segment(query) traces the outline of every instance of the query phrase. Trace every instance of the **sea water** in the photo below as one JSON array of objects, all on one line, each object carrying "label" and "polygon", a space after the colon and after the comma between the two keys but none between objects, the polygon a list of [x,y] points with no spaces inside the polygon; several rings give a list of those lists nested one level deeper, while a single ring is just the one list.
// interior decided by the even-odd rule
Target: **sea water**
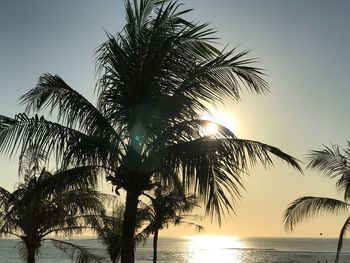
[{"label": "sea water", "polygon": [[[301,263],[334,262],[337,243],[337,239],[321,238],[314,239],[310,238],[251,238],[221,237],[199,236],[201,237],[167,238],[160,238],[158,248],[158,262],[163,263],[204,263],[208,262],[221,263],[258,263],[262,262]],[[11,262],[18,263],[22,262],[19,256],[17,244],[19,240],[10,240],[0,239],[0,263],[7,263]],[[72,261],[51,244],[48,242],[43,244],[40,250],[40,258],[37,262],[44,263],[68,263]],[[136,262],[141,263],[152,262],[152,243],[150,239],[145,244],[137,246],[136,255]],[[105,253],[100,243],[94,239],[73,240],[73,242],[87,248],[92,252],[103,256]],[[350,262],[350,240],[344,240],[343,251],[340,258],[340,262]]]}]

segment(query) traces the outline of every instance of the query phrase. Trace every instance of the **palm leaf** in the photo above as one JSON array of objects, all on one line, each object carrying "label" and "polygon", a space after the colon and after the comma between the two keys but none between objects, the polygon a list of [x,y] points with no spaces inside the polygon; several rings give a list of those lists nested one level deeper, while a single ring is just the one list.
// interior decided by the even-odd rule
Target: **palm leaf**
[{"label": "palm leaf", "polygon": [[38,174],[42,171],[40,171],[45,163],[47,159],[47,153],[41,149],[37,149],[32,143],[28,148],[26,152],[22,152],[19,158],[19,164],[18,173],[19,177],[23,177],[25,181],[30,179],[30,177],[35,176],[33,175]]},{"label": "palm leaf", "polygon": [[11,197],[11,193],[5,189],[1,187],[0,188],[0,209],[1,209],[0,211],[5,210],[7,210],[8,205],[9,207],[9,202]]},{"label": "palm leaf", "polygon": [[215,124],[217,128],[216,134],[210,136],[211,139],[236,138],[236,136],[228,129],[222,125],[218,123],[212,121],[206,120],[198,120],[194,120],[182,121],[178,122],[165,129],[157,129],[156,125],[154,125],[154,135],[146,137],[141,139],[146,141],[144,148],[144,155],[148,156],[144,160],[144,164],[145,170],[159,171],[159,165],[160,161],[164,155],[167,150],[167,147],[175,145],[189,142],[202,137],[206,132],[207,126],[210,124]]},{"label": "palm leaf", "polygon": [[177,181],[173,178],[182,173],[182,183],[186,189],[190,191],[199,192],[199,196],[206,205],[206,211],[212,215],[217,214],[220,223],[220,211],[225,210],[234,210],[235,199],[241,196],[240,191],[243,187],[241,176],[241,172],[246,172],[250,164],[255,166],[258,162],[264,165],[269,165],[273,164],[270,154],[274,155],[285,161],[293,167],[301,171],[301,169],[296,159],[286,154],[277,148],[254,141],[235,139],[213,139],[205,137],[200,139],[187,142],[169,147],[167,152],[162,162],[162,175],[166,183]]},{"label": "palm leaf", "polygon": [[38,148],[48,152],[49,156],[54,153],[56,157],[61,157],[67,165],[74,160],[78,164],[90,163],[106,165],[104,161],[111,162],[115,164],[115,160],[119,160],[120,153],[119,149],[103,138],[95,136],[88,136],[78,131],[47,120],[43,117],[35,116],[31,118],[24,114],[18,114],[14,120],[0,115],[0,152],[11,155],[15,153],[20,149],[22,153],[30,146],[29,141]]},{"label": "palm leaf", "polygon": [[344,200],[347,201],[350,199],[350,170],[348,171],[344,171],[344,172],[340,179],[337,180],[336,185],[337,189],[344,192]]},{"label": "palm leaf", "polygon": [[87,248],[61,240],[53,239],[44,239],[50,241],[54,244],[55,248],[56,247],[62,251],[74,260],[79,263],[95,263],[93,262],[100,263],[104,263],[108,261],[103,257],[92,253],[87,249]]},{"label": "palm leaf", "polygon": [[26,263],[27,257],[27,251],[25,243],[23,241],[19,241],[16,245],[16,247],[18,250],[20,257],[24,263],[25,261]]},{"label": "palm leaf", "polygon": [[331,144],[331,147],[324,146],[324,149],[321,150],[311,151],[308,157],[309,161],[307,167],[320,172],[332,178],[341,175],[345,171],[343,170],[348,170],[347,165],[347,160],[340,152],[339,146]]},{"label": "palm leaf", "polygon": [[239,100],[241,88],[245,87],[249,90],[258,93],[264,93],[268,90],[266,81],[262,79],[263,74],[261,69],[252,66],[257,60],[249,59],[240,60],[242,57],[247,55],[250,51],[245,51],[235,54],[236,49],[234,49],[226,53],[219,53],[212,59],[204,61],[194,66],[194,69],[182,83],[177,93],[186,93],[194,99],[199,98],[210,103],[213,101],[222,101],[223,94],[234,100]]},{"label": "palm leaf", "polygon": [[65,170],[60,170],[54,174],[56,176],[51,176],[47,178],[41,182],[40,187],[42,187],[44,193],[61,193],[67,191],[83,189],[91,188],[97,186],[98,179],[99,173],[102,170],[97,166],[84,166],[82,167],[77,167]]},{"label": "palm leaf", "polygon": [[337,178],[336,186],[339,191],[344,192],[344,200],[349,200],[350,196],[350,170],[349,163],[348,159],[349,155],[347,151],[343,150],[344,153],[342,153],[338,145],[331,144],[331,147],[324,146],[322,150],[311,151],[308,157],[309,162],[307,167],[320,172],[331,178]]},{"label": "palm leaf", "polygon": [[79,130],[86,134],[107,138],[117,144],[119,137],[109,123],[99,111],[85,98],[69,86],[57,75],[52,75],[47,73],[41,76],[36,87],[28,92],[20,98],[21,104],[26,105],[26,111],[29,112],[33,110],[34,112],[48,108],[51,114],[57,107],[58,111],[58,120],[69,127],[76,128],[77,125]]},{"label": "palm leaf", "polygon": [[297,199],[290,204],[284,213],[284,223],[285,229],[293,231],[296,224],[312,216],[317,216],[322,213],[338,213],[347,211],[349,205],[345,202],[336,199],[321,197],[306,196]]}]

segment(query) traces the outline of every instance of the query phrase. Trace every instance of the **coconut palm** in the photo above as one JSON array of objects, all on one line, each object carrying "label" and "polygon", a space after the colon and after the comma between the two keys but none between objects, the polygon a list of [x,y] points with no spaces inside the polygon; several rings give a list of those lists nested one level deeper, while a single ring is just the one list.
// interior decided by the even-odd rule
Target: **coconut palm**
[{"label": "coconut palm", "polygon": [[102,223],[97,221],[94,225],[94,228],[98,235],[99,240],[101,240],[107,251],[110,259],[112,263],[115,263],[119,261],[121,252],[122,227],[123,224],[124,206],[118,205],[113,209],[111,216],[106,216],[102,219]]},{"label": "coconut palm", "polygon": [[[157,244],[159,231],[170,224],[186,224],[194,226],[200,231],[203,227],[197,224],[184,220],[185,215],[186,212],[190,212],[197,204],[197,200],[192,196],[186,198],[180,193],[176,191],[160,191],[159,188],[155,191],[155,198],[148,194],[144,194],[151,199],[151,204],[140,202],[141,207],[138,209],[137,218],[135,240],[135,244],[145,242],[150,235],[154,234],[153,241],[153,247],[154,251],[153,260],[155,263],[157,259]],[[92,228],[97,234],[99,239],[106,249],[109,256],[109,260],[113,263],[115,263],[119,261],[121,253],[121,247],[123,220],[125,206],[118,204],[116,204],[112,212],[99,217],[95,217],[93,221],[90,222]],[[85,249],[77,246],[77,253]]]},{"label": "coconut palm", "polygon": [[[186,212],[190,212],[197,204],[196,199],[191,196],[186,198],[183,195],[176,191],[160,191],[159,188],[155,192],[155,197],[145,194],[149,198],[151,199],[151,204],[140,202],[141,206],[138,210],[137,215],[137,219],[135,239],[135,244],[145,242],[150,235],[154,234],[153,239],[153,261],[156,262],[157,258],[157,244],[159,231],[170,224],[186,224],[194,226],[200,231],[203,227],[197,224],[184,220],[185,215]],[[107,250],[110,262],[114,263],[119,262],[121,251],[121,247],[123,220],[125,206],[116,203],[112,212],[99,217],[95,217],[90,223],[92,228],[97,234],[99,239]],[[77,252],[84,251],[84,248],[77,246]]]},{"label": "coconut palm", "polygon": [[[325,213],[337,214],[340,212],[348,212],[350,196],[350,143],[348,143],[348,148],[343,150],[337,145],[331,145],[331,147],[325,147],[321,150],[312,151],[309,156],[310,160],[307,167],[324,174],[331,179],[336,178],[336,188],[344,194],[343,200],[339,200],[331,198],[323,197],[306,196],[297,199],[290,204],[289,205],[284,214],[284,221],[286,230],[293,230],[296,224],[310,217],[319,215]],[[338,263],[343,242],[343,238],[350,225],[350,216],[349,216],[342,227],[339,236],[336,259]]]},{"label": "coconut palm", "polygon": [[[44,74],[40,78],[37,86],[22,97],[21,101],[26,106],[27,114],[20,114],[13,118],[0,116],[0,153],[11,154],[26,148],[30,142],[52,154],[65,165],[87,165],[101,168],[109,173],[108,179],[115,187],[117,193],[120,188],[126,190],[126,199],[123,226],[121,257],[122,263],[134,262],[134,243],[137,209],[140,195],[154,188],[156,182],[174,188],[183,187],[187,193],[195,193],[204,205],[207,214],[215,215],[220,223],[222,211],[233,211],[242,187],[241,173],[247,171],[249,164],[272,164],[271,155],[275,155],[300,170],[297,161],[277,148],[258,142],[237,138],[231,131],[220,125],[218,133],[212,136],[204,136],[201,132],[209,122],[200,120],[203,112],[210,112],[208,107],[214,103],[223,103],[225,97],[229,101],[239,101],[241,88],[257,93],[265,93],[268,89],[261,70],[253,66],[254,60],[246,58],[247,51],[239,52],[235,49],[228,51],[221,51],[214,47],[213,31],[205,24],[190,22],[183,17],[191,10],[180,10],[180,5],[173,1],[142,0],[126,3],[126,27],[115,36],[108,34],[108,40],[100,46],[97,52],[97,68],[99,79],[97,87],[98,98],[97,108],[68,85],[58,75]],[[36,115],[29,117],[28,113],[43,110],[58,114],[58,124]]]},{"label": "coconut palm", "polygon": [[138,236],[145,238],[153,234],[153,263],[157,263],[157,252],[159,231],[171,224],[177,225],[181,224],[185,224],[195,226],[199,231],[203,229],[201,225],[185,220],[185,217],[197,206],[197,199],[193,196],[183,196],[183,194],[176,190],[169,190],[158,187],[155,192],[155,197],[147,195],[151,200],[151,204],[141,203],[144,205],[141,209],[142,213],[149,222],[148,224]]},{"label": "coconut palm", "polygon": [[[90,223],[92,228],[97,234],[98,238],[102,243],[106,250],[109,257],[110,262],[114,263],[119,262],[121,251],[122,232],[124,211],[125,211],[125,206],[120,204],[121,203],[116,203],[113,208],[113,210],[109,213],[104,214],[99,217],[95,217]],[[136,232],[140,229],[146,218],[144,211],[138,210],[136,224]],[[146,240],[147,236],[136,235],[135,242],[136,244]]]},{"label": "coconut palm", "polygon": [[[51,238],[52,234],[60,234],[64,236],[69,236],[75,233],[80,233],[87,227],[86,220],[90,220],[96,216],[95,214],[100,213],[103,201],[105,197],[89,187],[95,184],[96,178],[94,175],[95,172],[87,167],[82,167],[51,173],[40,167],[41,162],[45,160],[45,155],[31,152],[21,156],[20,175],[23,176],[23,182],[19,184],[13,192],[10,192],[5,189],[0,187],[0,235],[10,236],[14,236],[22,240],[23,244],[22,254],[27,263],[33,263],[43,241],[52,241],[57,247],[72,245],[67,242]],[[98,257],[93,257],[83,251],[75,256],[79,262],[101,262]],[[35,163],[30,161],[35,159]]]},{"label": "coconut palm", "polygon": [[[88,248],[79,245],[66,242],[61,242],[56,244],[58,248],[62,250],[69,256],[73,259],[76,259],[76,262],[82,263],[97,262],[108,262],[115,263],[119,262],[121,249],[121,244],[122,230],[123,218],[124,210],[122,206],[116,206],[113,210],[112,214],[108,215],[104,214],[97,217],[90,219],[88,224],[95,233],[97,233],[98,238],[101,242],[105,249],[107,253],[108,257],[98,255],[95,253],[90,252]],[[87,261],[78,261],[82,259]]]}]

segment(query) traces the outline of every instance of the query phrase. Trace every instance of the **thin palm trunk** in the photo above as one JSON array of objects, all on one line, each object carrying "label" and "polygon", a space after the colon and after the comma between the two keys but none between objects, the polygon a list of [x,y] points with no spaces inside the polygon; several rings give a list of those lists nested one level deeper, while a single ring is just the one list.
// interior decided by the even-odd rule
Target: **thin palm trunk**
[{"label": "thin palm trunk", "polygon": [[154,232],[153,243],[153,263],[156,263],[157,261],[157,250],[158,238],[158,234],[159,230],[158,229]]},{"label": "thin palm trunk", "polygon": [[27,263],[35,263],[35,249],[32,248],[27,246]]},{"label": "thin palm trunk", "polygon": [[137,209],[138,203],[138,199],[141,194],[132,190],[127,191],[126,200],[125,210],[123,224],[122,240],[121,245],[122,243],[121,250],[121,263],[135,263],[135,254],[134,256],[135,248],[134,250],[135,243],[134,239],[136,224]]}]

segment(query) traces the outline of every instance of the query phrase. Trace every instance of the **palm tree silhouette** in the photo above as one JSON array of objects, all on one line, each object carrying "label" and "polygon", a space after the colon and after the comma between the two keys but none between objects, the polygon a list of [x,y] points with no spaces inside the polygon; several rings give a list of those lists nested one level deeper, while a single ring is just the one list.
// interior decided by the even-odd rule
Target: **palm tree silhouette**
[{"label": "palm tree silhouette", "polygon": [[187,193],[195,193],[204,204],[206,213],[217,217],[220,224],[222,211],[233,211],[242,187],[241,173],[247,171],[249,164],[272,164],[271,154],[282,159],[295,168],[300,169],[297,161],[277,148],[255,141],[239,139],[229,130],[219,124],[219,132],[212,136],[204,136],[201,132],[209,122],[200,120],[204,112],[210,112],[208,105],[223,103],[224,98],[233,101],[239,100],[242,87],[256,93],[265,93],[268,89],[261,70],[251,65],[256,61],[246,58],[248,51],[238,53],[235,49],[228,51],[220,51],[213,46],[214,32],[205,24],[189,22],[183,16],[191,10],[180,10],[180,5],[173,1],[140,0],[133,3],[126,2],[126,24],[123,31],[114,36],[108,34],[108,40],[97,49],[98,99],[97,108],[69,86],[57,75],[45,74],[39,78],[38,86],[20,98],[28,113],[46,109],[52,113],[58,113],[59,124],[38,116],[30,117],[21,113],[14,118],[0,116],[0,152],[10,154],[19,149],[25,149],[30,141],[38,147],[52,153],[63,163],[63,167],[73,164],[94,166],[106,170],[110,182],[115,186],[117,194],[120,187],[126,191],[126,200],[123,224],[121,259],[122,263],[134,262],[134,243],[137,209],[140,195],[154,188],[159,182],[164,186],[184,188]]},{"label": "palm tree silhouette", "polygon": [[[122,229],[123,225],[123,217],[125,209],[125,206],[116,201],[111,212],[106,212],[97,217],[90,221],[91,229],[97,233],[98,238],[106,249],[110,262],[115,263],[119,261],[121,254]],[[136,227],[135,231],[137,232],[142,226],[148,217],[147,213],[139,209],[137,214]],[[135,238],[135,245],[141,242],[145,242],[148,236],[141,234],[137,234]],[[77,247],[77,252],[87,250],[82,247]],[[109,259],[105,258],[106,262]]]},{"label": "palm tree silhouette", "polygon": [[116,205],[113,210],[111,216],[104,216],[101,222],[97,221],[93,226],[98,235],[99,240],[101,240],[107,251],[110,259],[112,263],[115,263],[119,261],[121,252],[121,242],[122,236],[123,216],[125,207],[121,205]]},{"label": "palm tree silhouette", "polygon": [[[51,241],[60,248],[74,245],[60,240],[46,237],[51,234],[60,234],[64,236],[69,236],[75,233],[80,233],[86,228],[88,228],[88,222],[92,220],[102,209],[103,202],[107,197],[93,190],[89,187],[95,184],[96,177],[92,176],[93,172],[87,167],[73,168],[68,170],[58,171],[53,174],[41,167],[47,155],[36,151],[31,147],[26,153],[21,156],[20,169],[20,174],[23,180],[12,193],[1,187],[0,188],[0,234],[6,236],[10,235],[17,237],[22,240],[23,245],[20,251],[23,257],[29,263],[34,263],[40,247],[43,241]],[[96,262],[100,262],[98,257],[90,257],[89,253],[83,252],[75,256],[83,262],[94,258]],[[86,176],[87,172],[90,176]]]},{"label": "palm tree silhouette", "polygon": [[203,226],[183,219],[197,206],[197,199],[193,196],[185,196],[177,190],[170,190],[160,187],[155,190],[155,197],[147,195],[151,200],[151,204],[147,204],[142,202],[142,207],[140,208],[140,212],[149,222],[147,226],[137,235],[145,238],[153,234],[153,263],[157,263],[157,252],[159,231],[170,224],[178,225],[179,224],[185,224],[190,225],[196,227],[199,231],[203,229]]},{"label": "palm tree silhouette", "polygon": [[[317,216],[323,213],[330,213],[337,214],[340,212],[348,212],[350,196],[350,143],[348,143],[348,148],[343,150],[340,149],[338,145],[331,145],[331,147],[324,146],[324,149],[310,152],[308,167],[324,174],[330,178],[337,178],[336,187],[339,191],[344,192],[344,200],[339,200],[331,198],[323,197],[306,196],[297,199],[290,204],[289,205],[284,214],[284,221],[286,230],[293,230],[296,224],[312,216]],[[338,262],[343,242],[343,238],[350,225],[350,217],[349,215],[341,229],[338,242],[336,258],[336,263]]]},{"label": "palm tree silhouette", "polygon": [[[138,209],[137,214],[135,244],[145,242],[150,235],[154,234],[153,241],[153,262],[157,262],[157,244],[159,231],[170,224],[185,224],[195,226],[198,230],[202,230],[203,226],[184,220],[187,215],[186,213],[191,212],[194,207],[197,206],[197,200],[193,196],[185,197],[180,193],[176,191],[160,191],[159,188],[155,192],[155,197],[145,194],[147,197],[151,199],[151,205],[140,201],[141,207]],[[115,263],[119,261],[121,253],[121,247],[123,220],[125,206],[117,203],[110,214],[105,214],[94,218],[96,219],[90,222],[92,228],[97,234],[99,239],[106,249],[111,262]],[[83,251],[84,248],[77,246],[78,252]]]}]

